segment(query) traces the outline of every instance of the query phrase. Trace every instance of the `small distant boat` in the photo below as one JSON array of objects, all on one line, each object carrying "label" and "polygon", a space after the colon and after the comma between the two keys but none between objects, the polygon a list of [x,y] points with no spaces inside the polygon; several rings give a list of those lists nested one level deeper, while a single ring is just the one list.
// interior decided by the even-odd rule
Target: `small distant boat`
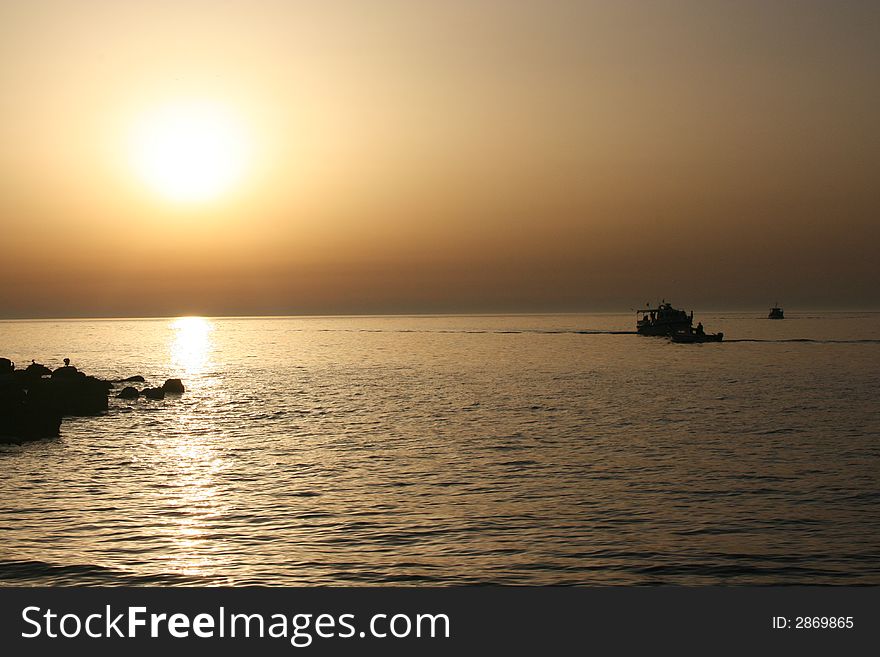
[{"label": "small distant boat", "polygon": [[688,332],[692,330],[693,320],[693,311],[689,314],[683,310],[673,308],[670,303],[664,301],[655,308],[646,308],[637,311],[637,333],[641,335],[658,336],[668,336],[678,332]]},{"label": "small distant boat", "polygon": [[768,319],[784,319],[783,309],[776,304],[771,310],[768,316]]},{"label": "small distant boat", "polygon": [[712,334],[699,333],[695,332],[679,332],[677,333],[673,333],[670,337],[673,342],[678,343],[688,344],[710,342],[722,342],[724,333],[720,332]]}]

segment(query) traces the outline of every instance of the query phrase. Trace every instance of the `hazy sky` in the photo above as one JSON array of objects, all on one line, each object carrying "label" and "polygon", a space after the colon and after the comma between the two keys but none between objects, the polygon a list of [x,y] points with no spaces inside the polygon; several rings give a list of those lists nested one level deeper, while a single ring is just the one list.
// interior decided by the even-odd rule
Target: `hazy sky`
[{"label": "hazy sky", "polygon": [[[880,5],[867,1],[606,2],[481,0],[407,1],[5,1],[0,4],[0,245],[0,317],[586,310],[625,310],[661,296],[698,308],[764,307],[777,300],[787,307],[880,307],[880,137]],[[162,112],[214,107],[226,119],[205,141],[187,135],[214,124],[213,110],[196,109],[189,122],[163,133]],[[207,199],[168,198],[169,184],[194,191],[202,176],[212,191]]]}]

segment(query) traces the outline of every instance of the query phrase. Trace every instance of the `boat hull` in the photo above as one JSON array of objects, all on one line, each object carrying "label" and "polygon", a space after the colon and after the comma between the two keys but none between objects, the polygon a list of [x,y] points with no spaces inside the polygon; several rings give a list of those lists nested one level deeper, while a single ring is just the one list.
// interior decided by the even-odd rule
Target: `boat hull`
[{"label": "boat hull", "polygon": [[688,320],[687,322],[653,323],[637,324],[637,332],[639,335],[652,336],[668,336],[683,331],[689,330],[692,325]]}]

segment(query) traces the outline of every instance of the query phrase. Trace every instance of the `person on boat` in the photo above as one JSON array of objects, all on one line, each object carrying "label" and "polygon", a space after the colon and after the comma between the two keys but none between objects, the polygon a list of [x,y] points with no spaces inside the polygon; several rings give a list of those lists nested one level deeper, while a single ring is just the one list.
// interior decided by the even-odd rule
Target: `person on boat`
[{"label": "person on boat", "polygon": [[705,334],[704,329],[702,324],[703,323],[699,322],[696,328],[696,334],[700,336],[706,335]]}]

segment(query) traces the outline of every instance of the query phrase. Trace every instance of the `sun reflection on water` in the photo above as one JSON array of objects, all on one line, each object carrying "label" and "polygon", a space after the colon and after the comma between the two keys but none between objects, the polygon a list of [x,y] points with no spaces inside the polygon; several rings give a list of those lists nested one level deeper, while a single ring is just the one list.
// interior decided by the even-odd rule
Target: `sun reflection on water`
[{"label": "sun reflection on water", "polygon": [[170,346],[172,364],[176,369],[189,376],[202,374],[206,369],[213,346],[211,335],[215,325],[209,320],[201,317],[192,316],[173,319],[169,327],[175,332]]},{"label": "sun reflection on water", "polygon": [[164,504],[170,511],[164,534],[170,545],[164,557],[168,571],[185,575],[200,576],[222,571],[225,559],[224,542],[211,538],[212,526],[227,511],[219,497],[217,479],[223,469],[223,462],[213,432],[212,416],[209,409],[218,399],[210,373],[215,346],[212,336],[215,327],[212,321],[202,317],[191,316],[172,319],[168,325],[171,334],[168,349],[175,375],[185,380],[187,392],[177,404],[168,409],[177,415],[173,430],[157,440],[157,457],[168,484],[163,490]]},{"label": "sun reflection on water", "polygon": [[184,433],[164,442],[158,455],[164,465],[169,486],[164,490],[165,504],[170,511],[164,533],[170,544],[165,556],[166,568],[171,572],[194,576],[210,574],[222,569],[224,558],[222,541],[210,540],[211,528],[216,521],[226,513],[226,508],[219,498],[216,478],[222,469],[222,461],[215,447],[202,436]]}]

